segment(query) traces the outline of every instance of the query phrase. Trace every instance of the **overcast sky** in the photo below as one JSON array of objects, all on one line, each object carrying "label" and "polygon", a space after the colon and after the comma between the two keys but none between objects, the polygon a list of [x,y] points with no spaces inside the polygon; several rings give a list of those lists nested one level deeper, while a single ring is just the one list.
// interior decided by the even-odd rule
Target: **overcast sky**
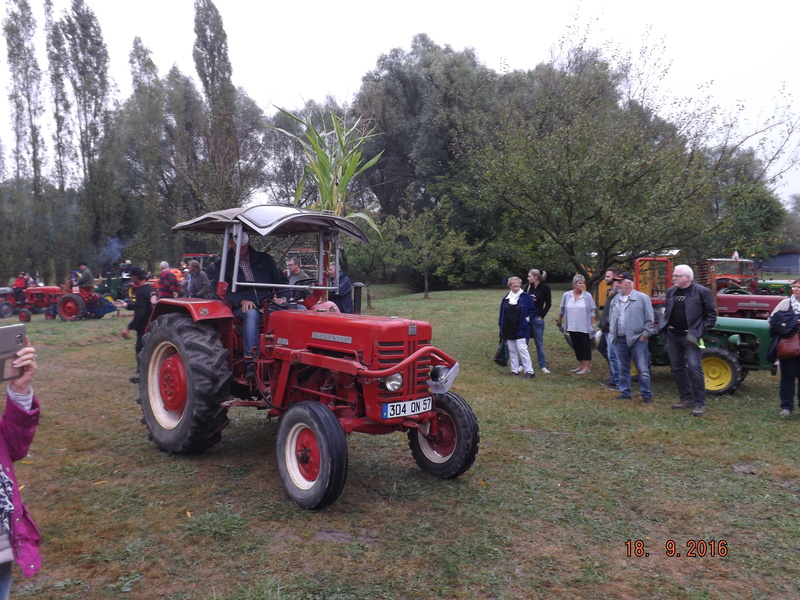
[{"label": "overcast sky", "polygon": [[[772,114],[782,90],[800,102],[800,37],[797,33],[800,4],[788,0],[741,4],[711,0],[674,0],[670,3],[623,0],[575,1],[507,0],[503,2],[471,2],[444,0],[408,0],[393,3],[362,0],[285,2],[251,0],[215,0],[227,33],[234,81],[270,114],[274,105],[290,109],[301,107],[305,100],[322,100],[329,94],[346,103],[359,89],[362,76],[375,67],[377,57],[397,47],[409,50],[413,35],[426,32],[438,46],[449,45],[457,50],[473,47],[480,61],[492,69],[530,69],[549,59],[551,50],[571,27],[591,28],[590,40],[597,44],[607,43],[636,52],[645,42],[652,47],[664,39],[664,59],[672,65],[668,76],[661,87],[676,97],[698,97],[698,87],[707,85],[701,96],[711,94],[714,103],[732,112],[739,102],[744,104],[753,124]],[[97,15],[110,52],[111,72],[123,95],[129,92],[128,54],[136,34],[150,48],[162,76],[176,63],[185,74],[195,76],[192,57],[194,0],[85,0]],[[783,200],[800,191],[800,168],[794,168],[777,191]],[[58,16],[69,0],[55,0]]]}]

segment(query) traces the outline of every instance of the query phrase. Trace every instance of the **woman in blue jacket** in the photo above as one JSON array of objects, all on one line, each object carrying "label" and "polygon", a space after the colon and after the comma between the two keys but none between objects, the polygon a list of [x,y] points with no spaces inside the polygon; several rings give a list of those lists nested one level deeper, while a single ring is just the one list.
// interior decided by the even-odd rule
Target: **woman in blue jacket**
[{"label": "woman in blue jacket", "polygon": [[531,321],[536,317],[536,308],[532,297],[521,290],[521,279],[517,277],[511,277],[508,282],[509,292],[503,299],[501,303],[499,319],[500,335],[506,342],[509,353],[509,361],[512,375],[519,375],[520,369],[524,370],[525,378],[531,378],[535,376],[526,340],[529,335]]}]

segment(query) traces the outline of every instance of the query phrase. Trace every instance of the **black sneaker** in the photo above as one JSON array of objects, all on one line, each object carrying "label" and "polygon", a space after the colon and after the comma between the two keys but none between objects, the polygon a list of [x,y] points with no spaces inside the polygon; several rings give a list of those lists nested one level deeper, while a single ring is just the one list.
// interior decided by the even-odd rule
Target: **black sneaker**
[{"label": "black sneaker", "polygon": [[704,415],[705,413],[705,407],[702,405],[695,405],[692,410],[692,416],[699,417]]},{"label": "black sneaker", "polygon": [[651,403],[653,402],[653,398],[651,397],[643,397],[642,399],[643,403]]},{"label": "black sneaker", "polygon": [[622,400],[627,400],[631,399],[631,396],[626,396],[622,394],[621,394],[617,396],[613,399]]},{"label": "black sneaker", "polygon": [[685,400],[677,403],[672,406],[673,409],[686,409],[691,408],[693,404],[692,400]]},{"label": "black sneaker", "polygon": [[526,373],[524,377],[527,379],[530,379],[535,378],[535,373],[531,372],[532,373]]},{"label": "black sneaker", "polygon": [[130,383],[134,384],[138,384],[139,382],[139,375],[137,374],[134,375],[129,378]]}]

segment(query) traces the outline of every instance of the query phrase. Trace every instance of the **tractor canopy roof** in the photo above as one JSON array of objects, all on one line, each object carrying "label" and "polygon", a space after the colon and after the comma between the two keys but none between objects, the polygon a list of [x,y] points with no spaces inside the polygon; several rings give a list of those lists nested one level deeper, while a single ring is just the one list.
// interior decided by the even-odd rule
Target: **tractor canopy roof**
[{"label": "tractor canopy roof", "polygon": [[172,228],[173,232],[181,230],[224,234],[230,226],[240,223],[245,231],[257,235],[286,237],[304,233],[317,233],[329,231],[338,231],[365,243],[369,243],[367,236],[355,223],[343,217],[336,216],[329,212],[274,205],[256,205],[211,212],[191,220],[179,223]]}]

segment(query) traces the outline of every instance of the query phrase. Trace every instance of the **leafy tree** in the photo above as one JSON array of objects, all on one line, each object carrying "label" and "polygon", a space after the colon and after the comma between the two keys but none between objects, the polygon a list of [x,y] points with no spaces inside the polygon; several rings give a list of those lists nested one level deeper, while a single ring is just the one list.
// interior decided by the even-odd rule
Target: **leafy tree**
[{"label": "leafy tree", "polygon": [[[800,194],[791,194],[786,218],[782,226],[780,234],[781,242],[778,247],[778,250],[795,250],[800,248]],[[767,255],[758,255],[761,256],[769,256]]]},{"label": "leafy tree", "polygon": [[399,233],[397,219],[390,217],[382,223],[376,223],[379,232],[371,231],[366,232],[370,239],[370,244],[364,244],[353,240],[347,236],[343,239],[344,252],[347,262],[347,268],[352,279],[356,273],[369,283],[384,282],[388,281],[398,268],[397,259],[401,250],[398,240]]},{"label": "leafy tree", "polygon": [[705,244],[708,255],[719,256],[730,256],[735,249],[743,257],[752,255],[770,256],[780,242],[780,230],[788,213],[778,198],[761,183],[763,167],[754,150],[718,148],[710,154],[709,160],[719,162],[721,153],[727,155],[728,166],[716,176],[714,192],[711,196],[709,224],[711,230]]},{"label": "leafy tree", "polygon": [[396,240],[402,248],[396,256],[395,265],[408,268],[422,277],[423,281],[424,298],[429,298],[430,282],[433,276],[443,277],[453,286],[461,283],[460,274],[449,270],[459,254],[470,252],[463,232],[457,232],[447,229],[447,211],[445,207],[439,205],[423,209],[418,215],[404,210],[399,217],[390,217],[386,220],[397,220],[389,226],[396,231]]},{"label": "leafy tree", "polygon": [[425,34],[414,36],[409,53],[396,48],[379,58],[375,69],[364,76],[353,106],[354,114],[364,114],[374,125],[377,136],[365,149],[365,156],[374,156],[381,150],[384,154],[369,174],[369,184],[379,202],[383,215],[397,215],[402,207],[409,208],[414,204],[427,205],[438,201],[432,192],[432,185],[436,179],[450,174],[462,147],[464,137],[491,107],[494,99],[494,73],[479,63],[472,49],[456,52],[449,46],[439,47]]},{"label": "leafy tree", "polygon": [[[704,249],[709,234],[721,226],[708,218],[711,199],[734,160],[756,160],[741,153],[723,152],[710,161],[707,152],[713,139],[731,135],[737,124],[729,123],[718,131],[713,109],[677,110],[668,122],[659,116],[659,104],[649,97],[632,65],[623,61],[615,68],[597,51],[577,47],[569,51],[563,60],[540,66],[524,77],[514,76],[529,83],[523,94],[506,95],[497,122],[472,139],[468,149],[470,172],[480,190],[474,202],[500,203],[518,220],[526,220],[547,238],[576,272],[586,275],[590,284],[600,278],[607,267],[646,255],[676,248]],[[727,204],[729,218],[747,202],[758,202],[768,178],[765,173],[779,155],[779,151],[759,162],[759,176],[739,189]],[[727,146],[740,148],[747,140],[739,140]],[[782,121],[793,128],[793,120]]]},{"label": "leafy tree", "polygon": [[[269,131],[265,141],[265,154],[269,157],[265,169],[264,190],[274,204],[287,204],[294,200],[296,206],[305,207],[313,204],[317,189],[312,185],[305,185],[302,191],[298,194],[305,170],[305,156],[302,145],[295,140],[304,134],[301,123],[284,112],[279,111],[268,120]],[[288,131],[290,135],[283,133]]]}]

